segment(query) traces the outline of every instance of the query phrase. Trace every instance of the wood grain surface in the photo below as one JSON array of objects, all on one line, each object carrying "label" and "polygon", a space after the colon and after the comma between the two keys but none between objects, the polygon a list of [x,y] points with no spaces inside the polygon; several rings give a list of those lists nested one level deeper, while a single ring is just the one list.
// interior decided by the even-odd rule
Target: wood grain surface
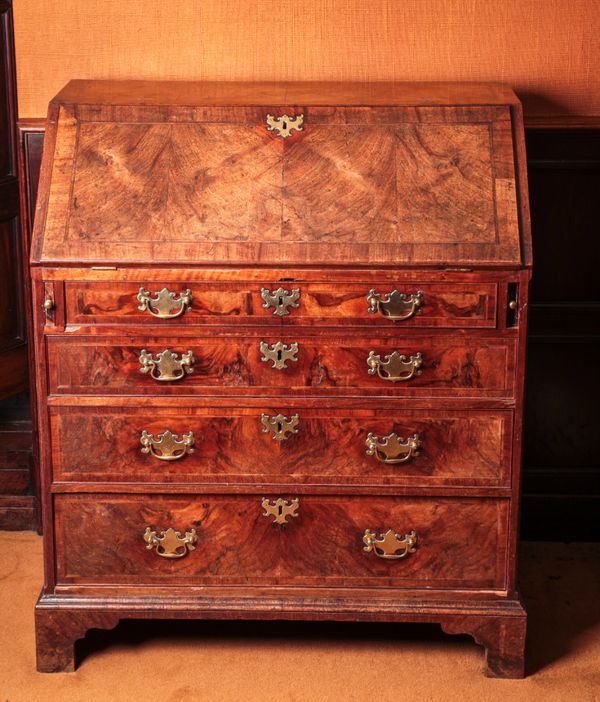
[{"label": "wood grain surface", "polygon": [[[518,264],[525,258],[521,249],[512,133],[516,106],[395,107],[311,106],[231,107],[204,105],[199,95],[197,105],[161,107],[134,106],[135,96],[119,106],[74,105],[59,97],[53,106],[48,128],[57,130],[55,152],[47,152],[49,186],[40,199],[33,248],[33,261],[101,262],[151,260],[157,263],[266,263],[409,264],[443,263]],[[266,128],[266,114],[304,114],[304,127],[285,140]],[[394,102],[394,90],[390,88],[388,101]]]},{"label": "wood grain surface", "polygon": [[[96,331],[109,330],[103,325],[134,324],[153,325],[170,329],[179,325],[221,325],[229,323],[269,324],[288,327],[297,323],[337,325],[374,325],[401,329],[407,327],[494,327],[496,322],[497,284],[475,280],[467,282],[433,283],[420,280],[404,280],[400,272],[391,280],[381,279],[360,284],[341,282],[334,284],[325,282],[287,281],[271,276],[260,281],[197,281],[183,277],[176,281],[171,271],[167,280],[130,283],[119,280],[98,282],[68,281],[65,286],[66,324],[76,326],[100,326]],[[147,311],[140,311],[137,296],[140,287],[148,288],[153,296],[164,287],[179,294],[190,288],[193,298],[189,311],[172,320],[158,320]],[[422,291],[424,302],[419,313],[396,324],[380,314],[370,314],[367,298],[372,288],[383,297],[397,289],[408,297]],[[275,291],[281,286],[289,292],[296,287],[301,291],[297,308],[289,308],[289,315],[282,319],[273,314],[273,308],[265,308],[261,290]]]},{"label": "wood grain surface", "polygon": [[[497,588],[504,587],[504,538],[509,502],[485,499],[414,499],[302,496],[297,518],[282,527],[263,515],[260,496],[153,497],[84,495],[60,495],[55,498],[58,550],[58,583],[154,584],[191,585],[278,585],[357,586]],[[366,528],[380,533],[391,528],[402,535],[415,529],[419,540],[416,552],[399,561],[389,561],[365,552],[362,538]],[[159,531],[171,527],[183,532],[196,527],[198,538],[196,549],[180,559],[165,559],[147,548],[142,536],[147,525]]]},{"label": "wood grain surface", "polygon": [[[415,332],[408,337],[332,335],[328,337],[274,335],[265,330],[251,335],[234,335],[206,336],[196,332],[193,337],[145,336],[48,336],[49,388],[51,393],[164,395],[201,394],[218,390],[219,395],[289,395],[291,391],[301,395],[375,395],[405,397],[413,396],[511,398],[514,392],[515,339],[496,336],[474,336],[467,344],[461,336],[434,336]],[[140,372],[140,353],[144,348],[155,357],[168,348],[180,357],[190,351],[195,359],[191,373],[177,381],[162,382]],[[423,360],[420,375],[395,383],[368,372],[367,358],[372,350],[383,360],[395,351],[409,358],[421,353]],[[299,343],[298,361],[288,363],[288,369],[278,370],[261,360],[260,343],[263,339],[267,342]]]},{"label": "wood grain surface", "polygon": [[[408,487],[447,485],[478,486],[508,485],[511,464],[512,413],[508,411],[416,411],[412,409],[360,410],[343,411],[332,407],[320,409],[305,408],[286,399],[283,405],[230,409],[180,407],[176,410],[160,407],[134,409],[103,406],[100,401],[96,407],[56,407],[51,410],[51,432],[54,481],[202,483],[222,481],[252,484],[257,482],[313,484],[382,485],[404,485]],[[422,443],[419,454],[404,464],[388,465],[366,454],[366,437],[370,431],[381,438],[393,432],[405,438],[418,433]],[[195,437],[194,452],[176,461],[166,462],[141,452],[140,435],[145,430],[156,436],[168,429],[180,436],[192,431]],[[280,443],[264,432],[260,419],[262,412],[272,416],[280,412],[289,417],[296,413],[300,416],[298,433]]]}]

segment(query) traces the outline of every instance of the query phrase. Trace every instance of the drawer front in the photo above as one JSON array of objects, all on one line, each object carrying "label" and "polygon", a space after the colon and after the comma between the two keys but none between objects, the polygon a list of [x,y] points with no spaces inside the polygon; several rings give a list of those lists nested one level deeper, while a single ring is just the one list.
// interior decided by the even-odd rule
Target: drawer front
[{"label": "drawer front", "polygon": [[[251,483],[255,482],[381,485],[507,485],[511,471],[512,412],[506,411],[357,410],[315,409],[286,404],[253,408],[149,408],[51,407],[51,429],[54,479],[58,481],[227,482]],[[284,415],[281,432],[272,418]]]},{"label": "drawer front", "polygon": [[[422,396],[511,397],[514,384],[515,340],[504,337],[473,337],[415,334],[393,337],[327,336],[320,337],[283,336],[266,332],[255,336],[134,337],[121,340],[106,337],[52,336],[47,338],[49,362],[49,383],[51,393],[85,394],[201,394],[219,389],[220,395],[277,395],[296,394],[353,395],[365,393],[403,397]],[[294,359],[277,358],[276,347],[280,342]],[[261,351],[261,341],[269,348]],[[177,380],[163,381],[176,376]]]},{"label": "drawer front", "polygon": [[[77,325],[154,324],[157,330],[175,325],[209,325],[245,322],[249,324],[295,325],[299,323],[334,325],[338,324],[377,325],[404,327],[496,327],[497,284],[484,282],[430,283],[398,280],[394,283],[317,283],[268,281],[260,282],[196,282],[192,281],[135,283],[115,282],[66,282],[65,287],[66,324]],[[280,288],[287,294],[273,295]]]},{"label": "drawer front", "polygon": [[[415,588],[503,588],[505,583],[507,518],[509,504],[507,500],[451,498],[400,498],[302,495],[295,506],[290,495],[279,511],[275,502],[279,495],[267,495],[268,504],[263,505],[263,495],[214,495],[187,497],[64,494],[55,496],[58,582],[62,584],[126,584],[219,585],[384,586]],[[274,521],[279,513],[288,522],[282,526]],[[392,532],[381,544],[381,533]],[[179,539],[168,529],[179,531]],[[384,555],[405,557],[390,559]]]}]

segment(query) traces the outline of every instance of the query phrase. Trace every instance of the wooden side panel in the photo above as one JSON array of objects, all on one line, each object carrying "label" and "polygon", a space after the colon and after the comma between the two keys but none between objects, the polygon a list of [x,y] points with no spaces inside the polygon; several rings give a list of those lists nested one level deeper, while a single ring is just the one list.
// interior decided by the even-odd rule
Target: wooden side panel
[{"label": "wooden side panel", "polygon": [[[314,409],[297,406],[286,400],[284,405],[234,409],[190,408],[183,405],[175,411],[160,407],[133,409],[98,407],[57,407],[50,410],[54,481],[163,482],[269,482],[373,485],[508,485],[511,461],[512,413],[508,411],[466,411],[364,410]],[[393,432],[405,438],[418,433],[422,444],[418,455],[403,464],[387,464],[366,453],[366,437],[371,432],[381,438]],[[194,432],[194,452],[174,461],[164,461],[141,451],[140,436],[144,430],[156,437],[166,430],[181,435]],[[270,433],[264,432],[260,417],[264,413],[270,416],[279,412],[291,417],[296,411],[299,415],[298,433],[289,435],[284,442],[275,441]]]},{"label": "wooden side panel", "polygon": [[[505,533],[507,526],[508,502],[488,499],[375,498],[302,496],[297,516],[283,527],[273,524],[272,517],[264,517],[260,496],[207,496],[180,498],[91,495],[61,495],[55,497],[59,583],[155,584],[190,585],[220,585],[371,586],[438,588],[503,588],[505,577]],[[386,560],[364,551],[363,536],[366,528],[378,533],[392,529],[401,534],[415,529],[419,541],[416,552],[401,560]],[[197,548],[180,559],[165,559],[147,548],[142,535],[148,526],[159,531],[171,527],[183,533],[194,527],[198,532]]]},{"label": "wooden side panel", "polygon": [[[307,395],[354,395],[358,392],[372,395],[500,398],[513,396],[514,387],[515,339],[496,336],[465,340],[459,336],[428,336],[413,334],[409,338],[329,336],[325,338],[274,335],[267,333],[260,336],[195,336],[191,338],[153,337],[125,338],[51,336],[47,338],[50,392],[76,394],[200,394],[218,389],[220,395],[288,395],[292,391]],[[141,372],[140,353],[144,349],[158,359],[158,354],[168,349],[180,356],[191,351],[194,358],[193,371],[177,381],[163,382]],[[392,382],[369,372],[367,359],[372,349],[383,360],[396,350],[410,359],[422,354],[421,373],[406,381]],[[287,369],[277,370],[271,361],[263,362],[260,348],[261,339],[270,344],[281,341],[289,345],[297,341],[299,348],[296,362],[289,361]]]}]

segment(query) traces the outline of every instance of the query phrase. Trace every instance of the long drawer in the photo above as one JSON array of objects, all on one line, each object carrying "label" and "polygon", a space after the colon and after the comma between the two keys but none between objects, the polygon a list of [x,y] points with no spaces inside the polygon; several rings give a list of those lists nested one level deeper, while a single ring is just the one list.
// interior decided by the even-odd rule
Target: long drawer
[{"label": "long drawer", "polygon": [[415,332],[409,335],[375,336],[342,335],[312,336],[271,334],[262,330],[252,335],[220,335],[203,333],[188,337],[160,336],[120,337],[61,335],[47,337],[50,392],[76,394],[209,394],[217,389],[221,395],[268,395],[303,394],[336,395],[377,394],[399,396],[513,397],[514,391],[515,339],[497,334],[467,338],[459,334],[450,335]]},{"label": "long drawer", "polygon": [[492,328],[496,325],[497,283],[480,281],[439,283],[414,281],[348,282],[329,283],[325,282],[237,281],[182,281],[152,283],[67,281],[65,285],[66,323],[70,325],[157,324],[166,330],[175,325],[270,324],[335,324],[382,325],[403,327]]},{"label": "long drawer", "polygon": [[508,500],[451,498],[401,498],[304,495],[296,500],[293,495],[213,495],[182,497],[151,495],[62,494],[55,497],[58,584],[155,584],[186,585],[387,586],[411,588],[504,588],[506,575],[506,537],[509,506]]},{"label": "long drawer", "polygon": [[104,407],[100,403],[94,407],[62,406],[50,408],[53,475],[55,481],[162,482],[207,482],[331,484],[430,486],[435,485],[509,485],[512,442],[512,411],[460,411],[396,409],[385,410],[318,408],[307,407],[301,403],[247,408],[189,407],[167,408],[158,406],[134,408]]}]

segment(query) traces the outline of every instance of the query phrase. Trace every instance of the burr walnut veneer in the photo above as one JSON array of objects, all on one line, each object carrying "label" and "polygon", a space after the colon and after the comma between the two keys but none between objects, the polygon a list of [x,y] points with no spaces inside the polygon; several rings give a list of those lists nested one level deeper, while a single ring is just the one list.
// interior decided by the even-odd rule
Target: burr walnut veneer
[{"label": "burr walnut veneer", "polygon": [[526,312],[531,259],[521,108],[513,92],[503,86],[474,84],[266,84],[97,82],[73,81],[50,104],[32,250],[32,268],[44,511],[46,581],[36,609],[39,670],[72,670],[75,641],[92,627],[111,628],[122,618],[274,618],[437,622],[449,633],[469,633],[486,648],[488,675],[522,676],[526,616],[515,590]]}]

